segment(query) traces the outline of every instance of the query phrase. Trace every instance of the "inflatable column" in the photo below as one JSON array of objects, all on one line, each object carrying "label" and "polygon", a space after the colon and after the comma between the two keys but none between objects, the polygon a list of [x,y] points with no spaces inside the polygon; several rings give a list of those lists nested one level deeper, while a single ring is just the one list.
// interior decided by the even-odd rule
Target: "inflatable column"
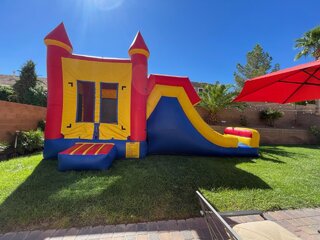
[{"label": "inflatable column", "polygon": [[62,138],[61,129],[63,98],[62,59],[62,57],[68,57],[72,52],[72,46],[69,39],[64,26],[62,22],[51,32],[45,37],[44,41],[47,47],[47,86],[48,90],[47,103],[47,112],[46,119],[45,138],[46,140]]},{"label": "inflatable column", "polygon": [[148,76],[147,78],[148,70],[148,63],[147,61],[150,53],[140,32],[138,32],[134,40],[129,49],[129,54],[131,58],[132,66],[132,81],[131,104],[131,133],[130,140],[135,141],[146,141],[146,104],[148,95],[147,92],[147,84]]}]

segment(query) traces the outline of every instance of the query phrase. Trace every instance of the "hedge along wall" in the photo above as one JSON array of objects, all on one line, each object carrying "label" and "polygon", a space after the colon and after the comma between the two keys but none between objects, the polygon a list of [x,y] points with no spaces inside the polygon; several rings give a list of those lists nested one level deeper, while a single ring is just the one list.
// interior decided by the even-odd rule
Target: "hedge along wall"
[{"label": "hedge along wall", "polygon": [[46,108],[42,107],[29,105],[10,102],[4,101],[0,101],[0,141],[4,141],[9,142],[14,140],[15,136],[15,132],[18,130],[22,130],[27,131],[27,130],[36,129],[39,121],[45,119],[46,115]]}]

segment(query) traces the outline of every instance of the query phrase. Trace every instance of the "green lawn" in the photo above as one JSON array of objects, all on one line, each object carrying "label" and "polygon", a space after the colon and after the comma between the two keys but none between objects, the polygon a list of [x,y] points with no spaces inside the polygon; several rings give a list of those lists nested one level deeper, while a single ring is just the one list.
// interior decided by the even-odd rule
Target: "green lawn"
[{"label": "green lawn", "polygon": [[320,206],[320,147],[311,146],[299,147],[261,147],[262,156],[256,159],[176,156],[150,156],[142,160],[117,160],[109,171],[101,172],[68,172],[64,173],[56,171],[57,161],[41,161],[41,154],[0,162],[0,232],[15,230],[39,228],[51,228],[118,223],[122,223],[163,219],[186,218],[198,215],[199,207],[194,193],[198,188],[220,211],[256,209],[264,210]]}]

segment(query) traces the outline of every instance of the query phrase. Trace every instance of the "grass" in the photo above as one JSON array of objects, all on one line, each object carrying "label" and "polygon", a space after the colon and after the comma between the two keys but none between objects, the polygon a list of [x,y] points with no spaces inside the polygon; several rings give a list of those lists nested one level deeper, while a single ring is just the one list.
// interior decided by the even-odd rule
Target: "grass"
[{"label": "grass", "polygon": [[176,156],[150,156],[142,160],[117,160],[109,171],[101,172],[67,172],[63,173],[56,170],[57,161],[41,161],[41,154],[0,162],[0,233],[15,230],[46,228],[59,228],[77,226],[123,223],[165,219],[184,218],[198,216],[199,208],[194,192],[198,189],[221,211],[257,209],[266,210],[309,207],[320,206],[320,147],[307,146],[303,147],[268,146],[261,148],[262,157],[256,159],[246,158],[227,158]]}]

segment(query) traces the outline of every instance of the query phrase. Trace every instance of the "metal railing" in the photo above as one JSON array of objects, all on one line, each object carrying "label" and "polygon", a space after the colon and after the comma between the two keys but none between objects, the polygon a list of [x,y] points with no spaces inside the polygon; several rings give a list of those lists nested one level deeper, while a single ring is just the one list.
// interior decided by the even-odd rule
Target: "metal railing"
[{"label": "metal railing", "polygon": [[200,192],[196,191],[200,204],[201,208],[201,213],[204,217],[208,227],[211,236],[213,240],[241,240],[241,239],[238,235],[230,226],[220,215],[210,204],[202,195]]}]

